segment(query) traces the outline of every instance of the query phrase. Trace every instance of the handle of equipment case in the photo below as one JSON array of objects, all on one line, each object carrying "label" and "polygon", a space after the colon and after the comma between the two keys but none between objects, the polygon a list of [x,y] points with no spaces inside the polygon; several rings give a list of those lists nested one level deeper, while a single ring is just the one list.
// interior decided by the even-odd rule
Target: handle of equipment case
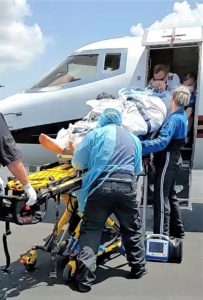
[{"label": "handle of equipment case", "polygon": [[161,239],[169,241],[171,239],[167,236],[162,234],[149,234],[151,235],[147,235],[147,239]]}]

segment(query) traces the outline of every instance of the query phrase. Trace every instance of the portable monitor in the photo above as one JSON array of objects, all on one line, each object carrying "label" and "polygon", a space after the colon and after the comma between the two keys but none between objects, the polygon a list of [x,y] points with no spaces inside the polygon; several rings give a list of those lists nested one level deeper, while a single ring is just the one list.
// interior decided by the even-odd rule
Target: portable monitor
[{"label": "portable monitor", "polygon": [[146,259],[150,261],[160,261],[167,262],[169,258],[169,239],[167,236],[159,234],[153,234],[147,236],[145,241],[146,251]]}]

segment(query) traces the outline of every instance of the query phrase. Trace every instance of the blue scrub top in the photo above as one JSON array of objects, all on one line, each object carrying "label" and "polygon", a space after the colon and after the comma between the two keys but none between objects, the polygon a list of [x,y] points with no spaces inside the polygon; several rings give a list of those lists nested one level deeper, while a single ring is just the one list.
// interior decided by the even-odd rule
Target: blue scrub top
[{"label": "blue scrub top", "polygon": [[126,173],[134,175],[139,175],[142,171],[142,149],[140,140],[123,128],[114,124],[110,124],[96,129],[89,132],[78,146],[73,156],[72,161],[73,167],[79,170],[88,170],[83,174],[82,187],[80,190],[75,192],[78,199],[79,206],[79,210],[83,212],[88,195],[89,196],[94,191],[93,186],[96,180],[102,173],[106,175],[105,180],[113,173],[116,172]]},{"label": "blue scrub top", "polygon": [[188,128],[188,123],[186,113],[185,114],[184,108],[180,108],[169,116],[166,120],[162,126],[157,138],[150,140],[148,140],[142,141],[142,153],[145,154],[153,153],[158,152],[163,150],[169,145],[171,141],[186,139]]}]

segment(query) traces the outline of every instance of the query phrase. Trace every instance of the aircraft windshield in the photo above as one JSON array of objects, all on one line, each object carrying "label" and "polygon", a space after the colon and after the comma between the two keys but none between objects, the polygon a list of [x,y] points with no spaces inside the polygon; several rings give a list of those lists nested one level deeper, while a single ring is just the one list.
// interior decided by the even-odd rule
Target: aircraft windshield
[{"label": "aircraft windshield", "polygon": [[49,74],[49,75],[44,78],[34,86],[31,88],[40,88],[56,86],[66,84],[73,81],[82,80],[90,78],[94,78],[96,75],[97,68],[98,54],[86,54],[82,55],[75,55],[70,57],[63,63],[50,73]]}]

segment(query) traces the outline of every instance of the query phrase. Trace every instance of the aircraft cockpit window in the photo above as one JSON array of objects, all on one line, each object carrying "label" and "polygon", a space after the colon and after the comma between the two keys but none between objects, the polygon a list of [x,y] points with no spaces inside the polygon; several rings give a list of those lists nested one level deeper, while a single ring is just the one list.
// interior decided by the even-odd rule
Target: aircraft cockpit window
[{"label": "aircraft cockpit window", "polygon": [[97,68],[98,54],[85,54],[83,55],[74,55],[70,57],[63,63],[50,73],[47,77],[43,79],[38,83],[34,86],[31,88],[41,88],[57,86],[66,84],[74,81],[81,80],[85,80],[91,78],[95,78],[96,76]]},{"label": "aircraft cockpit window", "polygon": [[105,55],[104,69],[105,73],[108,72],[115,71],[113,70],[118,70],[120,67],[121,54],[119,53],[115,53],[111,54],[109,53]]},{"label": "aircraft cockpit window", "polygon": [[70,61],[67,67],[68,69],[68,74],[70,74],[74,79],[72,80],[78,80],[90,78],[94,78],[96,76],[97,66],[98,55],[94,54],[90,54],[92,55],[80,55],[74,56],[72,61]]}]

